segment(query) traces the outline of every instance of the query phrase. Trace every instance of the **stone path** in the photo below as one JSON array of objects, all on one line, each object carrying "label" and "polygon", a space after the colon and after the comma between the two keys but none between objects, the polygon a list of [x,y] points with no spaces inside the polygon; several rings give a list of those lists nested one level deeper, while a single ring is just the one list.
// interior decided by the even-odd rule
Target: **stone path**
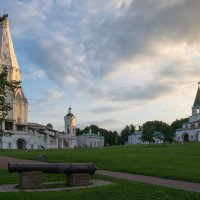
[{"label": "stone path", "polygon": [[9,162],[14,163],[42,163],[42,162],[34,160],[29,160],[21,159],[17,158],[7,157],[0,156],[0,168],[3,169],[7,169],[8,165]]},{"label": "stone path", "polygon": [[117,178],[125,180],[135,181],[140,182],[151,184],[173,188],[186,190],[196,192],[200,192],[200,183],[196,183],[185,181],[181,181],[168,179],[155,177],[142,175],[125,173],[120,172],[116,172],[103,170],[99,170],[95,173],[98,174],[110,177]]},{"label": "stone path", "polygon": [[[107,185],[113,184],[112,182],[108,181],[101,180],[97,179],[90,180],[91,184],[87,186],[79,186],[67,187],[51,188],[32,189],[18,189],[16,186],[19,184],[14,184],[0,185],[0,192],[18,192],[22,191],[27,192],[36,192],[53,191],[58,191],[75,190],[84,189],[88,188],[99,187]],[[59,184],[64,182],[53,182],[51,183],[44,183],[44,185]]]},{"label": "stone path", "polygon": [[[116,172],[104,170],[99,170],[95,173],[97,174],[115,178],[117,178],[125,180],[141,182],[151,184],[169,187],[174,188],[191,191],[196,192],[200,192],[200,183],[196,183],[185,181],[172,180],[168,179],[155,177],[142,175],[125,173],[120,172]],[[21,159],[8,157],[4,157],[0,156],[0,168],[2,168],[6,169],[7,167],[8,162],[17,163],[38,163],[41,161],[27,160]]]}]

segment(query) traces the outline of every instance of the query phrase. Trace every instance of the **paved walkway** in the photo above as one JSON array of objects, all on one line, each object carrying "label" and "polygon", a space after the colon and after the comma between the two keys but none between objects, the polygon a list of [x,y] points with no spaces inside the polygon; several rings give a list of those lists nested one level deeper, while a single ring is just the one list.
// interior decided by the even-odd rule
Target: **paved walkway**
[{"label": "paved walkway", "polygon": [[103,170],[99,170],[95,173],[102,175],[110,177],[116,178],[133,181],[141,182],[151,184],[173,188],[181,189],[196,192],[200,192],[200,183],[196,183],[185,181],[181,181],[168,179],[155,177],[142,175],[125,173],[120,172],[116,172]]},{"label": "paved walkway", "polygon": [[[168,179],[155,177],[142,175],[125,173],[120,172],[116,172],[103,170],[99,170],[95,173],[98,174],[110,177],[117,178],[125,180],[135,181],[140,182],[157,185],[169,187],[174,188],[191,191],[196,192],[200,192],[200,183],[196,183],[185,181],[172,180]],[[39,161],[30,160],[18,159],[19,158],[4,157],[0,156],[0,168],[8,169],[7,168],[8,162],[17,163],[39,163]]]},{"label": "paved walkway", "polygon": [[11,163],[42,163],[42,162],[34,160],[29,160],[21,159],[17,158],[7,157],[0,156],[0,168],[3,169],[7,169],[9,161]]},{"label": "paved walkway", "polygon": [[[0,185],[0,192],[18,192],[22,191],[29,192],[34,192],[39,191],[37,192],[52,191],[58,191],[75,190],[86,189],[88,188],[99,187],[107,185],[113,184],[112,182],[108,181],[101,180],[95,179],[94,179],[89,182],[92,184],[85,186],[75,186],[71,187],[65,186],[67,187],[50,188],[32,189],[18,189],[16,186],[19,184],[12,184]],[[49,183],[44,183],[44,185],[49,185],[49,186],[53,184],[62,184],[65,182],[53,182]]]}]

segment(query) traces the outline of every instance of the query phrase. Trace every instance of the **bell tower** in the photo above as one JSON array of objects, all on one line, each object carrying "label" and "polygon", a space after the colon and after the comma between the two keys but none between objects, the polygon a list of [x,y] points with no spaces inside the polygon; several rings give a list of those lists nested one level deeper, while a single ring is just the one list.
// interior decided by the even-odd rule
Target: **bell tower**
[{"label": "bell tower", "polygon": [[75,118],[74,114],[71,113],[71,107],[69,107],[68,112],[64,118],[65,124],[65,133],[70,135],[72,136],[76,136],[76,116]]}]

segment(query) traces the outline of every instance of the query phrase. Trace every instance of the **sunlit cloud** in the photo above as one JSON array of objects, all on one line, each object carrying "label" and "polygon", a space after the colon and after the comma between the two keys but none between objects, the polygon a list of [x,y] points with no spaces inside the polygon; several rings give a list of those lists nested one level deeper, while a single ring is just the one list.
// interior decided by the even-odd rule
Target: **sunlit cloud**
[{"label": "sunlit cloud", "polygon": [[[95,118],[94,114],[98,113],[102,118],[95,117],[97,122],[108,118],[115,121],[119,119],[120,113],[131,113],[129,118],[122,123],[128,123],[131,119],[135,120],[135,109],[137,105],[138,112],[142,113],[143,105],[150,106],[156,102],[165,104],[165,110],[169,110],[169,116],[166,120],[173,118],[174,113],[168,109],[171,103],[178,111],[184,115],[182,107],[179,107],[185,88],[190,92],[186,103],[189,108],[191,99],[194,95],[195,88],[200,76],[200,28],[199,24],[200,12],[200,1],[194,0],[175,0],[163,1],[155,0],[151,1],[147,0],[91,0],[83,1],[59,0],[6,1],[0,0],[0,8],[6,8],[11,22],[11,32],[18,52],[25,83],[29,78],[39,82],[40,86],[45,85],[44,92],[35,101],[43,100],[46,105],[52,100],[63,105],[75,103],[79,114],[82,110],[87,114],[87,121],[80,113],[79,118],[83,121],[91,122],[91,118]],[[49,89],[47,84],[42,84],[37,80],[44,81],[44,76],[52,85]],[[37,65],[37,69],[25,69],[28,62],[28,67]],[[106,120],[112,126],[119,124]],[[37,108],[37,103],[29,105]],[[60,115],[66,114],[61,111]],[[180,99],[176,96],[180,94]]]}]

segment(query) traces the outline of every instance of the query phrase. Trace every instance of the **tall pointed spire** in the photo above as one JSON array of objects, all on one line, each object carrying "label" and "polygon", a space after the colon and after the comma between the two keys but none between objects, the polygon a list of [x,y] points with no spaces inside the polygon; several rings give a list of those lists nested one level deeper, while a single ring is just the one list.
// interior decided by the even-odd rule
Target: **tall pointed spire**
[{"label": "tall pointed spire", "polygon": [[16,57],[15,53],[11,36],[8,15],[2,15],[4,16],[0,17],[0,70],[2,66],[3,67],[7,67],[10,72],[8,78],[9,81],[13,80],[17,81],[21,81],[21,75],[18,62]]},{"label": "tall pointed spire", "polygon": [[[3,67],[8,69],[8,81],[21,81],[21,74],[20,70],[15,53],[11,36],[8,16],[7,14],[1,17],[0,15],[0,73]],[[26,97],[25,98],[22,88],[23,87],[19,87],[15,92],[11,93],[10,91],[7,95],[7,101],[11,106],[12,108],[9,112],[8,110],[8,114],[7,118],[13,123],[13,128],[14,126],[17,130],[19,126],[26,126],[26,125],[28,121],[28,103]]]},{"label": "tall pointed spire", "polygon": [[200,108],[200,82],[198,82],[198,87],[195,99],[193,106],[194,107],[195,107],[199,106]]}]

